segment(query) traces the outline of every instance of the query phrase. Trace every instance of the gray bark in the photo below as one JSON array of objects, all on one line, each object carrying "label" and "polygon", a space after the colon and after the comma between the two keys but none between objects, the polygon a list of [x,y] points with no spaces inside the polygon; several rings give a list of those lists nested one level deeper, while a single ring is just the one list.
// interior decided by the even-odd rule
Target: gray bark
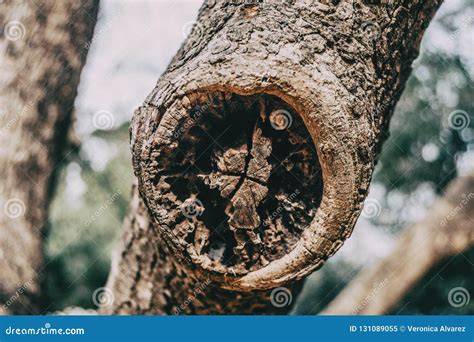
[{"label": "gray bark", "polygon": [[441,1],[394,1],[387,5],[374,5],[364,1],[313,1],[269,2],[250,5],[208,1],[201,8],[195,27],[145,102],[134,114],[131,132],[134,171],[138,181],[129,217],[125,224],[125,236],[108,282],[115,297],[114,303],[102,311],[109,313],[171,314],[280,313],[288,311],[292,305],[279,306],[271,289],[284,286],[286,298],[297,295],[302,279],[317,269],[338,250],[351,233],[367,193],[372,172],[395,104],[407,78],[423,32]]},{"label": "gray bark", "polygon": [[81,70],[85,62],[87,51],[87,43],[91,40],[98,9],[98,1],[17,1],[5,0],[0,3],[0,25],[2,32],[0,39],[0,54],[2,62],[0,68],[0,111],[0,214],[0,313],[37,313],[40,306],[40,294],[41,272],[43,265],[43,240],[46,233],[48,205],[54,184],[56,172],[62,159]]},{"label": "gray bark", "polygon": [[474,207],[474,172],[452,182],[448,187],[444,196],[435,203],[424,220],[407,229],[402,235],[393,251],[374,265],[362,270],[320,314],[327,315],[349,315],[353,314],[368,315],[379,315],[387,313],[402,300],[404,295],[431,269],[445,258],[461,253],[474,245],[474,231],[473,227]]}]

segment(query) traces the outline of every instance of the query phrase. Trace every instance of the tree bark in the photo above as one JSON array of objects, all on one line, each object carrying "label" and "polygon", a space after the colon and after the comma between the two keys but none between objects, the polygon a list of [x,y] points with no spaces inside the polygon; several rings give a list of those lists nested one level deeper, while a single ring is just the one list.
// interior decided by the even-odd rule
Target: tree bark
[{"label": "tree bark", "polygon": [[0,125],[0,216],[0,313],[37,313],[40,305],[39,301],[41,274],[43,263],[43,239],[46,233],[48,205],[54,185],[56,172],[63,157],[81,70],[86,60],[87,44],[91,40],[98,9],[98,1],[17,1],[5,0],[0,3],[0,25],[2,29],[0,40],[0,53],[2,61],[0,68],[0,104],[1,108]]},{"label": "tree bark", "polygon": [[436,202],[425,219],[405,231],[400,238],[394,250],[388,255],[374,265],[362,270],[320,314],[326,315],[349,315],[353,314],[368,315],[379,315],[388,313],[428,271],[445,258],[462,252],[474,245],[474,231],[473,227],[474,207],[474,172],[470,175],[457,179],[449,185],[444,196]]},{"label": "tree bark", "polygon": [[[194,28],[144,104],[133,114],[131,137],[134,171],[138,181],[129,218],[125,224],[125,239],[108,282],[116,301],[102,311],[110,313],[240,313],[284,313],[292,306],[275,303],[278,294],[288,298],[297,294],[303,278],[321,266],[325,260],[336,252],[350,235],[368,190],[370,179],[389,119],[417,53],[422,34],[441,1],[394,1],[389,5],[374,5],[364,1],[324,1],[268,2],[250,5],[208,1],[202,6]],[[207,284],[197,297],[193,294]]]}]

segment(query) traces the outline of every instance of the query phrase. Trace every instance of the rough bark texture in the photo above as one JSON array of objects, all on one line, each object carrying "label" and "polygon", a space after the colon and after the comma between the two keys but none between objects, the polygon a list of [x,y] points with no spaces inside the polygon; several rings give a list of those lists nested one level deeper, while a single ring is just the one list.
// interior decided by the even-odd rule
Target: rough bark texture
[{"label": "rough bark texture", "polygon": [[387,256],[373,266],[361,271],[351,282],[321,313],[327,315],[349,315],[353,314],[368,315],[378,315],[388,313],[425,274],[443,259],[461,252],[474,245],[474,172],[468,176],[457,179],[448,187],[445,195],[436,202],[425,219],[405,231],[400,238],[394,250]]},{"label": "rough bark texture", "polygon": [[[131,131],[134,170],[138,180],[135,205],[125,226],[125,241],[108,284],[115,294],[115,303],[105,311],[119,313],[280,313],[284,310],[269,303],[270,290],[279,286],[300,286],[299,281],[322,265],[325,260],[336,252],[350,235],[365,198],[373,169],[389,119],[417,52],[422,33],[441,1],[394,1],[389,5],[375,5],[362,1],[311,1],[267,2],[250,5],[211,1],[204,4],[193,30],[143,105],[134,114]],[[203,282],[208,282],[206,298],[184,302]]]},{"label": "rough bark texture", "polygon": [[294,297],[300,289],[300,284],[291,285],[284,289],[277,290],[271,296],[271,291],[237,292],[224,289],[210,279],[199,278],[184,265],[177,258],[164,243],[157,243],[160,239],[155,225],[150,219],[143,201],[139,198],[136,186],[134,186],[130,212],[124,223],[126,229],[122,244],[114,257],[115,263],[112,268],[109,278],[109,286],[113,291],[113,302],[109,300],[108,305],[101,308],[101,313],[116,314],[168,314],[172,315],[187,314],[227,314],[238,313],[243,314],[286,313],[291,307]]},{"label": "rough bark texture", "polygon": [[54,175],[63,156],[63,152],[70,123],[81,70],[85,62],[87,51],[86,43],[91,40],[98,9],[98,1],[15,1],[5,0],[0,3],[0,25],[2,32],[0,39],[0,85],[0,179],[0,312],[21,313],[34,313],[38,310],[42,262],[43,258],[42,244],[47,222],[47,208],[54,181]]}]

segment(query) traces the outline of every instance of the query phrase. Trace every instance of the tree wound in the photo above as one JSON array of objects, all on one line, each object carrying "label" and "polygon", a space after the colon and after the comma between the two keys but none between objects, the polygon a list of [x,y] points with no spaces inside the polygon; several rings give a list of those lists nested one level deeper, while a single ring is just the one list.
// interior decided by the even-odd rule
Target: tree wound
[{"label": "tree wound", "polygon": [[147,180],[146,190],[152,188],[154,201],[151,206],[159,232],[193,262],[206,269],[225,274],[244,274],[258,269],[288,253],[311,222],[321,201],[322,185],[321,169],[313,142],[303,122],[293,108],[277,97],[265,94],[246,96],[219,92],[191,94],[169,108],[162,118],[151,141],[151,154],[144,166],[151,178]]}]

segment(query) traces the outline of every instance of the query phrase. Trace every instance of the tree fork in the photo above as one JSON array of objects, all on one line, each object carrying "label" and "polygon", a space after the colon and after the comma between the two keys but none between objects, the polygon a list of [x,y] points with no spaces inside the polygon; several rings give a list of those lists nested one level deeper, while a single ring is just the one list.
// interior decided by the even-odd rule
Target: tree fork
[{"label": "tree fork", "polygon": [[125,224],[125,239],[108,283],[115,293],[115,303],[104,312],[130,313],[282,313],[291,308],[275,302],[277,287],[292,287],[293,295],[297,294],[302,279],[318,268],[339,249],[351,233],[367,193],[371,176],[389,119],[417,52],[422,33],[441,1],[394,1],[387,5],[375,5],[362,1],[323,1],[268,2],[250,5],[208,1],[201,8],[194,28],[145,102],[134,114],[131,127],[131,140],[134,171],[138,181],[130,214]]}]

